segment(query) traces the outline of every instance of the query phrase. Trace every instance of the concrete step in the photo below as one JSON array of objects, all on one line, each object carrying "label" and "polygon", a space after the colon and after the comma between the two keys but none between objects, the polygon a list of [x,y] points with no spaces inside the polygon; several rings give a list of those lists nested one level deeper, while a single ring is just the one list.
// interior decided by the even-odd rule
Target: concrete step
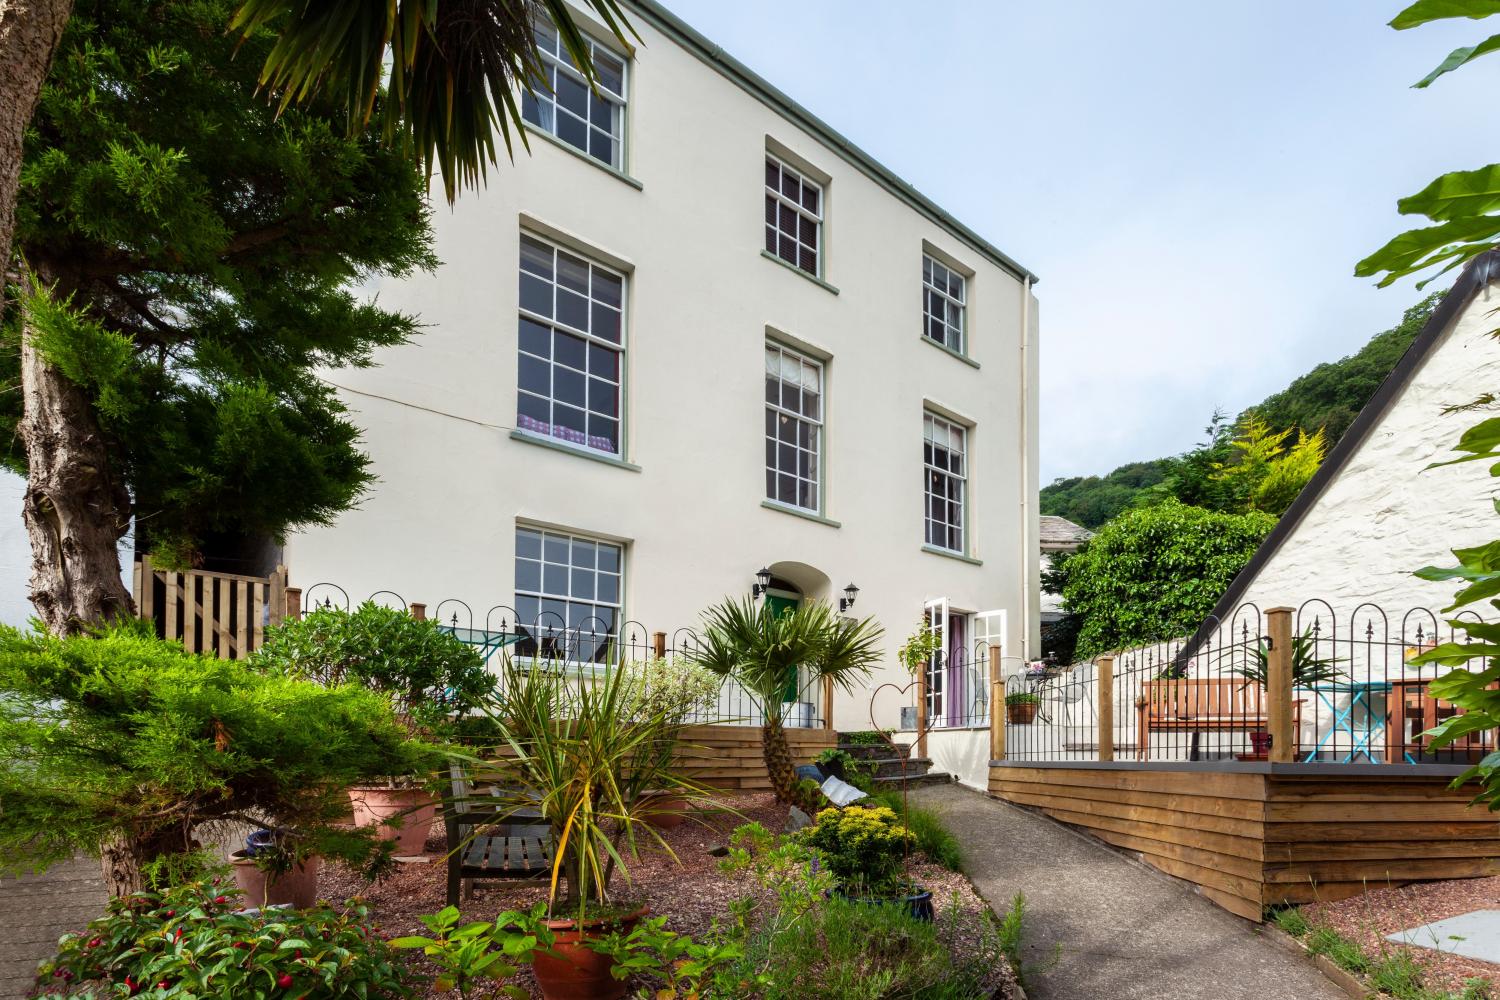
[{"label": "concrete step", "polygon": [[898,743],[893,747],[890,743],[868,744],[852,744],[843,742],[841,733],[837,748],[848,753],[857,759],[866,760],[890,758],[894,756],[906,756],[910,754],[911,748],[909,744]]},{"label": "concrete step", "polygon": [[873,767],[873,776],[877,778],[886,777],[900,777],[903,773],[910,777],[927,773],[933,764],[930,758],[893,758],[885,758],[862,761],[862,766],[868,775]]},{"label": "concrete step", "polygon": [[[929,771],[920,775],[908,775],[905,779],[906,788],[912,788],[930,785],[943,785],[951,783],[954,779],[952,775],[945,772]],[[877,790],[898,789],[902,788],[903,778],[898,774],[894,776],[874,778],[874,784]]]}]

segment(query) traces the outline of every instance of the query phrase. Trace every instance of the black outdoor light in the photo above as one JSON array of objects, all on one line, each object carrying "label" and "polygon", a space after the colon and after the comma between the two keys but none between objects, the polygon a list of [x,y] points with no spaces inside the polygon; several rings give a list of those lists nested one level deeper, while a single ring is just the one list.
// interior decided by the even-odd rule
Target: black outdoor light
[{"label": "black outdoor light", "polygon": [[769,589],[772,575],[768,568],[764,567],[755,574],[757,582],[752,585],[752,597],[758,597],[763,593]]},{"label": "black outdoor light", "polygon": [[840,600],[839,609],[841,613],[853,607],[859,590],[857,586],[851,583],[844,588],[844,595]]}]

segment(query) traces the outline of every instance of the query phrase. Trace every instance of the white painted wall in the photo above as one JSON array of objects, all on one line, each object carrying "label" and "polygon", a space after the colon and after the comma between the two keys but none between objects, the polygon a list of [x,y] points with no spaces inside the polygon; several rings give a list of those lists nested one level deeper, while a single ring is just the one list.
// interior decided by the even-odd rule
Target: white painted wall
[{"label": "white painted wall", "polygon": [[[1011,650],[1035,648],[1037,629],[1036,415],[1037,307],[1018,279],[881,187],[847,160],[642,20],[632,67],[626,168],[641,190],[542,137],[491,174],[487,190],[435,210],[439,272],[378,286],[381,304],[419,314],[428,329],[416,344],[382,353],[375,369],[329,373],[365,434],[380,482],[356,511],[289,540],[286,556],[294,586],[336,581],[356,598],[384,588],[430,605],[454,597],[482,610],[513,601],[514,529],[520,519],[626,543],[625,614],[656,631],[694,624],[705,604],[747,592],[757,568],[800,563],[809,597],[832,598],[850,581],[861,587],[856,613],[877,616],[888,628],[891,660],[879,679],[906,682],[893,654],[928,599],[945,595],[956,610],[1011,609]],[[514,441],[518,239],[523,225],[572,244],[627,271],[627,446],[633,471]],[[826,514],[838,527],[763,508],[763,349],[769,330],[827,355]],[[764,157],[768,142],[779,143],[831,179],[826,189],[825,276],[838,295],[761,255]],[[969,444],[971,563],[922,551],[922,416],[928,404],[973,423]],[[976,272],[969,282],[969,339],[978,370],[920,339],[923,241]],[[869,695],[839,699],[834,721],[842,729],[869,728]],[[894,726],[896,701],[875,721]]]},{"label": "white painted wall", "polygon": [[1413,608],[1440,609],[1449,603],[1456,585],[1418,580],[1411,572],[1426,565],[1451,565],[1451,548],[1473,545],[1494,538],[1499,527],[1492,500],[1498,482],[1488,475],[1488,462],[1423,471],[1428,464],[1454,457],[1452,448],[1464,430],[1484,417],[1480,413],[1443,414],[1446,406],[1464,403],[1494,389],[1500,378],[1500,346],[1485,336],[1495,325],[1493,310],[1500,304],[1499,281],[1477,296],[1449,329],[1366,440],[1249,585],[1243,598],[1260,606],[1298,605],[1318,597],[1329,602],[1342,621],[1360,604],[1369,601],[1392,615],[1393,628],[1399,628],[1399,616]]},{"label": "white painted wall", "polygon": [[30,549],[22,518],[22,501],[26,481],[12,472],[0,470],[0,623],[20,627],[24,627],[35,612],[28,598],[29,586]]}]

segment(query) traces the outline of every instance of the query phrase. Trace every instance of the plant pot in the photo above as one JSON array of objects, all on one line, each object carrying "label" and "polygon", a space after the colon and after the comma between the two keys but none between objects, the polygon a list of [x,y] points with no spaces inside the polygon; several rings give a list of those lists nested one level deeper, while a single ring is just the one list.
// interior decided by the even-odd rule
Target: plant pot
[{"label": "plant pot", "polygon": [[934,920],[934,910],[931,891],[914,886],[915,892],[903,896],[881,897],[865,897],[849,895],[839,890],[833,890],[839,897],[848,901],[868,905],[885,905],[904,904],[913,918],[921,921],[930,922]]},{"label": "plant pot", "polygon": [[688,800],[680,795],[668,792],[648,792],[641,797],[642,814],[646,822],[657,829],[672,829],[678,827],[685,821],[688,808]]},{"label": "plant pot", "polygon": [[1272,742],[1272,734],[1265,731],[1253,731],[1248,734],[1253,754],[1257,757],[1262,757],[1268,755]]},{"label": "plant pot", "polygon": [[258,908],[286,904],[302,910],[316,904],[319,872],[321,859],[316,855],[309,857],[286,873],[274,876],[263,870],[243,851],[236,851],[230,856],[235,882],[244,894],[245,905]]},{"label": "plant pot", "polygon": [[1025,702],[1014,704],[1007,704],[1006,709],[1007,721],[1012,724],[1019,725],[1029,725],[1033,723],[1039,707],[1037,702]]},{"label": "plant pot", "polygon": [[422,854],[436,815],[436,801],[427,791],[413,788],[357,787],[349,790],[355,826],[376,826],[378,838],[394,841],[396,856],[410,856]]},{"label": "plant pot", "polygon": [[602,936],[617,928],[627,933],[649,910],[647,906],[619,919],[585,921],[581,928],[574,919],[547,920],[545,925],[555,933],[555,942],[550,953],[538,949],[533,958],[533,971],[545,1000],[621,1000],[627,992],[627,982],[611,976],[612,959],[588,948],[585,942],[589,938]]}]

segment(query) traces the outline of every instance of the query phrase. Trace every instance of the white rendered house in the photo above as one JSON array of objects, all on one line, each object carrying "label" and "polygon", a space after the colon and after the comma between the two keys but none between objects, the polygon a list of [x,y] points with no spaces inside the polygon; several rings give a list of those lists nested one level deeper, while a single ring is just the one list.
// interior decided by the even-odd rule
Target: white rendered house
[{"label": "white rendered house", "polygon": [[[379,482],[362,504],[329,527],[293,535],[283,556],[298,587],[334,582],[355,600],[385,589],[446,618],[462,604],[478,629],[493,606],[617,634],[627,619],[666,633],[696,625],[705,605],[748,592],[766,567],[773,600],[837,600],[849,583],[860,588],[851,615],[875,615],[887,628],[891,658],[878,680],[906,684],[894,650],[926,614],[955,649],[996,640],[1018,658],[1037,646],[1037,308],[1027,271],[654,2],[627,3],[641,42],[627,50],[580,12],[596,44],[599,89],[589,92],[563,58],[547,58],[556,96],[525,100],[530,149],[491,173],[486,189],[434,210],[439,271],[376,287],[382,305],[419,314],[427,329],[415,344],[383,352],[372,369],[327,373],[362,428]],[[954,675],[962,658],[934,673],[934,717],[945,724],[981,726],[985,686]],[[871,727],[870,694],[839,697],[832,721],[843,730]],[[875,723],[892,727],[912,696],[887,689],[875,700]]]}]

